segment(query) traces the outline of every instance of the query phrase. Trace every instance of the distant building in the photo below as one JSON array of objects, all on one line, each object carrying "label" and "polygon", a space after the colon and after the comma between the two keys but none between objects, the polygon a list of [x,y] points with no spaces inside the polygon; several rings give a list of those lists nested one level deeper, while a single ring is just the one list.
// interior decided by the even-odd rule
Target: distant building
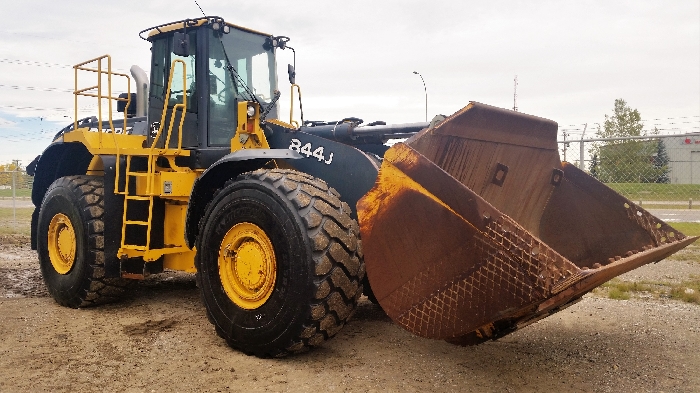
[{"label": "distant building", "polygon": [[686,136],[662,138],[669,158],[669,175],[671,183],[676,184],[700,184],[700,133],[696,133]]}]

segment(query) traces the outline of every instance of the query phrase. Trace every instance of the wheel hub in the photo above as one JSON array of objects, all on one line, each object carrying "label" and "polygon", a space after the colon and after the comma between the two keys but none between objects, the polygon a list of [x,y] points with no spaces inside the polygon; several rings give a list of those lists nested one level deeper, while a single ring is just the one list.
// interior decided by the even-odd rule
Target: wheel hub
[{"label": "wheel hub", "polygon": [[219,273],[224,290],[230,299],[238,306],[245,309],[256,309],[265,303],[273,292],[276,279],[276,260],[272,243],[264,231],[256,225],[251,223],[240,223],[235,225],[227,232],[222,241],[219,253]]},{"label": "wheel hub", "polygon": [[49,257],[52,265],[56,272],[63,275],[67,274],[73,267],[75,260],[77,246],[76,241],[76,237],[74,229],[68,217],[61,213],[59,213],[54,216],[49,224],[48,237],[48,245]]}]

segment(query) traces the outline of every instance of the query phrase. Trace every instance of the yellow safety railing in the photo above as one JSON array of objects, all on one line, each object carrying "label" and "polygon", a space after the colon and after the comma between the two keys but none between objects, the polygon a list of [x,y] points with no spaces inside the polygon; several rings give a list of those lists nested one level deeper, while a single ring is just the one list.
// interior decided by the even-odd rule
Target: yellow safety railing
[{"label": "yellow safety railing", "polygon": [[[182,132],[187,105],[186,74],[186,64],[183,60],[177,59],[172,62],[169,77],[163,109],[158,130],[147,152],[147,172],[132,172],[131,167],[131,155],[126,156],[126,176],[124,192],[124,205],[122,223],[122,236],[120,253],[130,249],[146,253],[150,252],[153,203],[153,199],[156,194],[155,183],[156,158],[162,155],[167,155],[169,160],[173,156],[182,155]],[[163,134],[165,122],[171,91],[175,68],[177,63],[181,63],[183,70],[183,102],[173,105],[170,121],[166,133],[163,149],[157,148],[158,143]],[[143,246],[126,244],[126,225],[138,225],[146,227],[146,240]],[[128,219],[128,207],[129,201],[148,201],[148,216],[145,221]],[[129,188],[129,176],[140,176],[146,178],[146,192],[141,195],[130,195]],[[170,141],[176,114],[180,110],[182,114],[179,123],[177,149],[169,149]],[[115,177],[115,188],[118,193],[119,171]],[[175,165],[174,160],[169,162],[174,170],[182,169]]]},{"label": "yellow safety railing", "polygon": [[[126,101],[126,107],[128,108],[131,102],[130,81],[130,77],[125,74],[112,72],[111,55],[104,55],[78,64],[73,67],[75,75],[74,98],[74,129],[78,129],[78,97],[83,96],[97,98],[98,126],[99,135],[98,139],[99,147],[102,147],[102,125],[103,120],[102,101],[106,99],[108,102],[108,120],[112,134],[114,135],[115,131],[112,115],[113,110],[112,101]],[[126,78],[127,86],[127,98],[121,98],[112,95],[113,76]],[[97,74],[97,84],[86,87],[79,88],[79,71],[83,71]],[[127,124],[127,111],[125,109],[122,130],[126,130]],[[105,75],[108,83],[105,93],[102,80]],[[115,146],[118,148],[115,137]]]},{"label": "yellow safety railing", "polygon": [[186,76],[186,64],[182,59],[177,59],[172,62],[164,104],[158,131],[151,146],[152,151],[154,149],[162,133],[164,127],[167,109],[170,98],[172,83],[174,74],[174,70],[176,63],[182,64],[183,70],[183,102],[174,105],[171,115],[171,120],[167,131],[166,140],[164,145],[165,149],[168,149],[173,125],[177,111],[181,110],[183,114],[180,119],[178,131],[178,145],[177,152],[182,152],[182,128],[184,124],[185,114],[187,103]]},{"label": "yellow safety railing", "polygon": [[[299,128],[299,123],[293,119],[294,95],[294,88],[296,87],[298,93],[300,105],[300,111],[301,109],[301,93],[300,86],[296,84],[292,84],[291,87],[290,109],[290,119],[289,124],[290,124],[296,128]],[[302,116],[303,118],[303,114],[302,112]]]},{"label": "yellow safety railing", "polygon": [[[155,153],[159,153],[156,146],[163,133],[168,106],[169,102],[176,63],[180,63],[182,67],[183,102],[174,105],[172,109],[170,120],[166,134],[164,146],[164,151],[170,150],[169,148],[173,127],[178,110],[182,113],[178,126],[178,140],[177,149],[170,151],[170,155],[176,156],[182,154],[182,141],[183,129],[187,106],[187,89],[186,85],[187,77],[187,67],[185,62],[181,59],[177,59],[172,61],[164,104],[158,131],[150,147],[148,164],[149,172],[153,172],[152,165],[155,165],[155,160],[152,159]],[[152,179],[149,179],[147,187],[147,193],[152,192]],[[170,162],[172,169],[176,170],[181,169],[175,165],[174,160]]]}]

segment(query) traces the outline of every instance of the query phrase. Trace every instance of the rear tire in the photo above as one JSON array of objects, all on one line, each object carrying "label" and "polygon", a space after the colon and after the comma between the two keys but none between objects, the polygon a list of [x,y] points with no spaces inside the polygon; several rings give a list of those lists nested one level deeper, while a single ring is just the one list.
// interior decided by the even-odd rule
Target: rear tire
[{"label": "rear tire", "polygon": [[358,237],[360,227],[350,216],[350,206],[340,201],[338,193],[321,180],[293,170],[264,169],[242,175],[219,191],[207,208],[196,244],[197,251],[196,262],[198,281],[209,318],[218,334],[233,348],[261,357],[278,357],[305,351],[334,336],[353,314],[362,291],[361,283],[365,273]]},{"label": "rear tire", "polygon": [[119,278],[104,278],[104,217],[103,178],[93,176],[71,176],[60,178],[52,183],[43,199],[38,219],[37,248],[41,271],[48,291],[58,304],[73,308],[84,307],[116,301],[130,281]]}]

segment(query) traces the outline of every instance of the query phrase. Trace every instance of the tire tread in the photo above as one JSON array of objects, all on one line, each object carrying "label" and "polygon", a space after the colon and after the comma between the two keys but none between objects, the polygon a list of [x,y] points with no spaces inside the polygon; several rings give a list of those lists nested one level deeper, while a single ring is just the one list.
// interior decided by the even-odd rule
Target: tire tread
[{"label": "tire tread", "polygon": [[[350,208],[348,204],[341,201],[339,193],[324,181],[305,173],[287,169],[260,169],[255,171],[242,174],[236,179],[228,182],[217,192],[212,200],[217,200],[216,195],[235,181],[250,180],[267,183],[285,197],[298,212],[310,243],[315,267],[312,271],[314,288],[312,297],[308,301],[307,317],[299,326],[299,331],[288,343],[263,353],[253,353],[260,357],[282,357],[292,354],[303,353],[336,335],[353,315],[363,289],[362,282],[366,278],[359,237],[359,226],[356,221],[350,217]],[[246,348],[241,348],[236,344],[228,340],[229,346],[246,352]],[[200,223],[200,233],[205,224],[204,219]],[[222,336],[224,332],[217,328],[217,333]]]},{"label": "tire tread", "polygon": [[118,278],[106,278],[104,266],[104,191],[103,177],[79,175],[59,178],[50,186],[47,195],[53,188],[64,187],[71,191],[79,204],[79,211],[86,233],[88,251],[85,254],[85,261],[88,265],[86,273],[80,281],[77,293],[71,297],[63,297],[54,295],[54,299],[61,305],[74,308],[88,307],[117,301],[126,288],[131,284],[130,280]]}]

